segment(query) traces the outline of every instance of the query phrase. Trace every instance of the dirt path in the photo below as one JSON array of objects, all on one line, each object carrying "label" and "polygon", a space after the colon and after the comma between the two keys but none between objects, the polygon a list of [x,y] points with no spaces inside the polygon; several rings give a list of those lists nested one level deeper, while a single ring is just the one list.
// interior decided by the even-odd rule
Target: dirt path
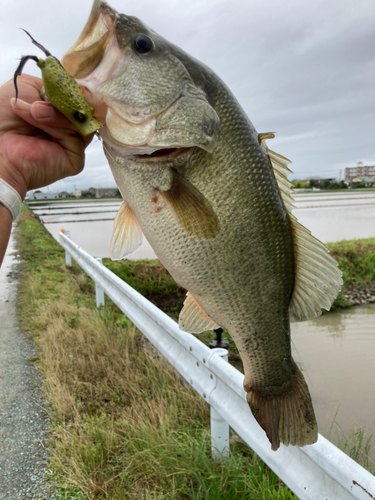
[{"label": "dirt path", "polygon": [[32,341],[22,332],[17,328],[16,313],[16,304],[17,280],[20,264],[15,255],[14,239],[12,239],[2,266],[0,270],[0,500],[39,499],[52,499],[58,497],[47,492],[44,485],[44,478],[48,471],[46,464],[47,453],[42,443],[47,438],[48,417],[44,407],[42,396],[40,375],[29,361],[37,355]]}]

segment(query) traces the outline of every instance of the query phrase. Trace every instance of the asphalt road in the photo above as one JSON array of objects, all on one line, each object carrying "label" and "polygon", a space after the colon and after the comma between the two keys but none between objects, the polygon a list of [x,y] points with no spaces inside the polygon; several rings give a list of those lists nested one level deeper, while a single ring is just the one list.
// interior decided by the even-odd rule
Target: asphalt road
[{"label": "asphalt road", "polygon": [[30,361],[37,353],[33,342],[25,332],[20,331],[17,325],[16,307],[17,303],[17,279],[22,265],[17,258],[13,239],[12,239],[0,271],[0,500],[39,499],[50,499],[57,498],[53,492],[49,493],[44,480],[48,473],[46,443],[48,439],[48,430],[49,420],[41,388],[42,378]]}]

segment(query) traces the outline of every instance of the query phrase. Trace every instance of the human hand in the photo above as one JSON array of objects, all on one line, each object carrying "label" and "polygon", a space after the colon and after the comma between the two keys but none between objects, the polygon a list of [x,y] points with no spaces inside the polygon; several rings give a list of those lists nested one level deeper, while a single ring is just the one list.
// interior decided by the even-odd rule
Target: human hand
[{"label": "human hand", "polygon": [[0,177],[13,187],[24,198],[28,190],[42,187],[68,176],[72,176],[81,172],[84,167],[85,149],[92,140],[93,135],[82,137],[70,121],[49,103],[40,100],[40,92],[43,84],[41,79],[27,75],[21,75],[17,80],[19,91],[19,99],[15,102],[15,94],[12,80],[0,87]]}]

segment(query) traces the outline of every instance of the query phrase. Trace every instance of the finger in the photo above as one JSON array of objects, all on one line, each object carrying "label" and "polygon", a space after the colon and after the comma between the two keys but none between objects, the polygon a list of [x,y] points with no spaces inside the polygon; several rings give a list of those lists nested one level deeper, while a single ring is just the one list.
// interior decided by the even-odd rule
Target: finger
[{"label": "finger", "polygon": [[37,101],[31,104],[30,111],[31,115],[38,123],[49,125],[58,128],[67,128],[73,130],[77,130],[73,124],[60,112],[50,103],[42,101]]},{"label": "finger", "polygon": [[35,101],[32,105],[19,99],[17,101],[13,98],[10,102],[15,113],[30,124],[42,130],[52,137],[58,140],[66,139],[69,136],[77,135],[82,141],[85,147],[90,143],[93,137],[93,134],[86,137],[81,136],[74,125],[50,103],[42,101]]},{"label": "finger", "polygon": [[[35,144],[38,148],[42,163],[48,164],[53,161],[59,160],[64,170],[71,172],[67,175],[73,175],[78,172],[83,168],[84,156],[84,150],[93,136],[84,138],[77,131],[67,128],[59,128],[44,124],[34,119],[31,113],[32,105],[24,101],[12,99],[11,103],[13,108],[14,112],[26,122],[33,126],[37,129],[44,132],[55,141],[38,140]],[[34,134],[28,138],[31,140],[35,139],[39,136]]]}]

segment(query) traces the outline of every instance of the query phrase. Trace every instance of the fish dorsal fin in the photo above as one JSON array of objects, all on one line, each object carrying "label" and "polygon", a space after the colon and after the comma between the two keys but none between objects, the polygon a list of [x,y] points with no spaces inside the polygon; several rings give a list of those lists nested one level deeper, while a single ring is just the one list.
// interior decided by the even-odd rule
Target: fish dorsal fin
[{"label": "fish dorsal fin", "polygon": [[173,179],[171,188],[167,191],[160,191],[163,197],[170,207],[182,226],[191,236],[199,238],[208,239],[215,237],[219,231],[219,221],[210,204],[198,189],[181,175],[177,171],[173,170]]},{"label": "fish dorsal fin", "polygon": [[181,312],[179,318],[179,328],[183,331],[190,333],[201,333],[205,331],[213,330],[220,328],[204,310],[196,300],[192,294],[188,292]]},{"label": "fish dorsal fin", "polygon": [[119,260],[132,253],[142,244],[143,238],[143,234],[138,222],[137,218],[129,205],[124,200],[114,220],[114,228],[110,245],[110,256],[112,260]]},{"label": "fish dorsal fin", "polygon": [[329,254],[328,250],[323,243],[311,235],[310,231],[300,224],[292,212],[293,208],[292,185],[287,178],[288,174],[293,172],[287,167],[290,161],[282,156],[270,150],[266,144],[266,140],[274,137],[274,133],[259,134],[259,141],[265,148],[269,156],[282,198],[290,219],[294,245],[295,281],[293,293],[290,303],[290,314],[293,319],[300,321],[313,318],[321,315],[321,308],[329,310],[340,290],[343,282],[341,278],[342,274],[337,263]]}]

